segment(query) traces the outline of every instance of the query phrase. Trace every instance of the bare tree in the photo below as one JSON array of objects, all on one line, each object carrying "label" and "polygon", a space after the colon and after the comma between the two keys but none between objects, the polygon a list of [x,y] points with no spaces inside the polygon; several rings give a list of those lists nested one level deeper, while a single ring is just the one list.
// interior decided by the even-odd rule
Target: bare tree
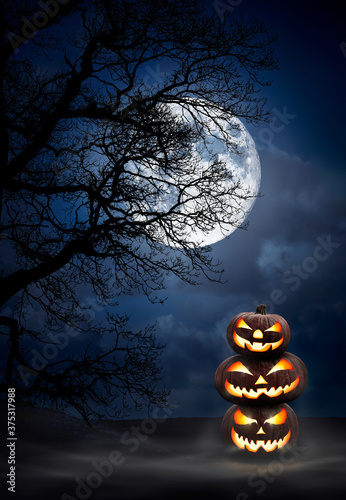
[{"label": "bare tree", "polygon": [[[4,1],[4,42],[2,52],[1,112],[3,116],[1,182],[1,242],[4,267],[0,277],[1,332],[8,340],[8,359],[2,387],[15,386],[22,399],[36,403],[53,401],[58,408],[73,406],[86,418],[102,414],[112,400],[119,403],[116,416],[132,404],[156,405],[166,400],[167,391],[159,387],[158,355],[163,347],[157,342],[151,328],[135,334],[128,329],[127,318],[110,314],[122,294],[145,293],[151,301],[158,301],[157,293],[164,288],[165,277],[171,273],[190,283],[195,283],[201,273],[214,280],[220,280],[221,271],[210,255],[210,247],[200,247],[190,236],[196,228],[208,232],[218,225],[222,228],[233,212],[234,224],[238,225],[234,200],[251,196],[235,181],[224,163],[211,151],[203,166],[195,151],[195,144],[201,140],[208,152],[207,136],[215,133],[205,123],[213,123],[230,151],[237,151],[237,143],[220,129],[219,117],[231,123],[234,116],[255,124],[265,119],[264,99],[258,96],[261,87],[271,84],[263,75],[277,66],[272,51],[273,40],[262,23],[226,14],[222,23],[215,14],[206,12],[203,1],[177,0],[101,0],[71,3],[59,12],[38,16],[33,2],[26,2],[25,11],[27,21],[41,19],[41,27],[23,44],[21,21],[15,15],[16,2]],[[33,345],[53,343],[46,331],[59,333],[67,326],[77,332],[83,332],[83,354],[71,354],[70,348],[39,369],[32,366],[29,353]],[[83,286],[88,287],[104,306],[104,317],[91,324],[87,306],[81,306],[79,294]],[[27,318],[31,309],[45,313],[46,324],[36,330]],[[101,348],[100,338],[107,338],[106,347]],[[98,348],[92,347],[91,338],[95,338]]]}]

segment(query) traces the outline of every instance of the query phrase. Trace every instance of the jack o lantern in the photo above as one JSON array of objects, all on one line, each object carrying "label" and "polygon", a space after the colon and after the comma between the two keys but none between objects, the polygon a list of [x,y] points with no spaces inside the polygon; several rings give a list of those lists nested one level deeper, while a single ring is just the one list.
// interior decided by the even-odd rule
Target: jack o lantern
[{"label": "jack o lantern", "polygon": [[293,410],[286,404],[281,405],[249,407],[234,405],[225,413],[222,423],[222,433],[225,440],[228,444],[233,445],[243,450],[255,453],[278,451],[284,447],[293,446],[297,440],[299,427],[297,418]]},{"label": "jack o lantern", "polygon": [[276,314],[266,314],[266,305],[262,304],[257,307],[256,312],[246,312],[236,315],[229,324],[227,330],[227,339],[232,349],[237,353],[249,356],[273,357],[277,356],[285,351],[290,341],[290,329],[288,323],[280,316]]},{"label": "jack o lantern", "polygon": [[239,355],[232,356],[221,363],[216,371],[214,379],[215,386],[217,390],[223,398],[230,402],[243,405],[266,405],[277,404],[292,401],[302,394],[307,384],[308,375],[305,365],[301,359],[291,353],[286,352],[279,357],[259,360],[252,357],[247,357]]}]

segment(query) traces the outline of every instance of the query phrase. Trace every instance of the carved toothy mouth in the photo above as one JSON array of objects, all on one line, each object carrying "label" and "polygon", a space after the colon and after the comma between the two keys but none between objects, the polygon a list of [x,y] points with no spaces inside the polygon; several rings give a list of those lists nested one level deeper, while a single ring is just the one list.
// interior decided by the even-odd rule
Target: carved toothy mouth
[{"label": "carved toothy mouth", "polygon": [[231,384],[226,380],[225,383],[225,387],[228,393],[234,396],[239,397],[244,397],[251,399],[257,399],[262,393],[271,398],[274,398],[287,393],[293,390],[298,386],[299,382],[299,375],[297,378],[290,384],[283,387],[281,386],[277,388],[273,387],[269,389],[265,388],[260,388],[247,390],[246,388],[240,388],[240,386],[235,386]]},{"label": "carved toothy mouth", "polygon": [[278,341],[271,343],[251,342],[241,337],[234,331],[233,336],[234,341],[239,347],[243,348],[247,347],[250,351],[255,352],[264,352],[272,348],[272,350],[276,349],[282,344],[284,339],[283,337]]},{"label": "carved toothy mouth", "polygon": [[235,431],[232,426],[231,436],[234,443],[240,448],[245,449],[245,447],[248,451],[255,452],[261,447],[267,452],[271,452],[275,450],[275,449],[279,449],[286,445],[290,439],[291,435],[291,430],[282,438],[278,440],[270,440],[266,441],[262,440],[250,440],[241,436]]}]

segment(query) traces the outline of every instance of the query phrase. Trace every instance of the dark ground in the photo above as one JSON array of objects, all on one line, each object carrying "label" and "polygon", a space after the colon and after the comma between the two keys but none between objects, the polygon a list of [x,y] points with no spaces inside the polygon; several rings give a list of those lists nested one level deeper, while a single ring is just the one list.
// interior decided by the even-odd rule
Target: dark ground
[{"label": "dark ground", "polygon": [[[55,500],[88,499],[96,500],[159,499],[166,500],[183,498],[200,500],[217,498],[230,500],[269,499],[345,499],[346,487],[346,419],[336,418],[299,418],[300,430],[297,446],[294,451],[276,455],[271,454],[261,459],[254,454],[250,456],[242,452],[234,453],[225,447],[220,433],[221,418],[171,418],[161,422],[146,422],[142,420],[99,423],[92,432],[81,420],[60,415],[50,410],[17,409],[16,476],[16,494],[8,493],[8,498],[19,499]],[[10,466],[6,463],[6,441],[2,439],[2,470],[1,499],[7,488],[5,476]],[[102,464],[103,477],[96,469]],[[6,429],[2,429],[2,436],[6,436]]]}]

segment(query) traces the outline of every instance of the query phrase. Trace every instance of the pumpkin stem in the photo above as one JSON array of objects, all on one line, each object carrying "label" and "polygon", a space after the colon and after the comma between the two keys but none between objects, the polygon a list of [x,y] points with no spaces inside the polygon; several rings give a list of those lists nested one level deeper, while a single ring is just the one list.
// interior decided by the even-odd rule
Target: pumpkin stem
[{"label": "pumpkin stem", "polygon": [[267,313],[266,314],[266,309],[267,305],[265,304],[260,304],[262,305],[258,305],[256,309],[256,314],[266,315]]}]

